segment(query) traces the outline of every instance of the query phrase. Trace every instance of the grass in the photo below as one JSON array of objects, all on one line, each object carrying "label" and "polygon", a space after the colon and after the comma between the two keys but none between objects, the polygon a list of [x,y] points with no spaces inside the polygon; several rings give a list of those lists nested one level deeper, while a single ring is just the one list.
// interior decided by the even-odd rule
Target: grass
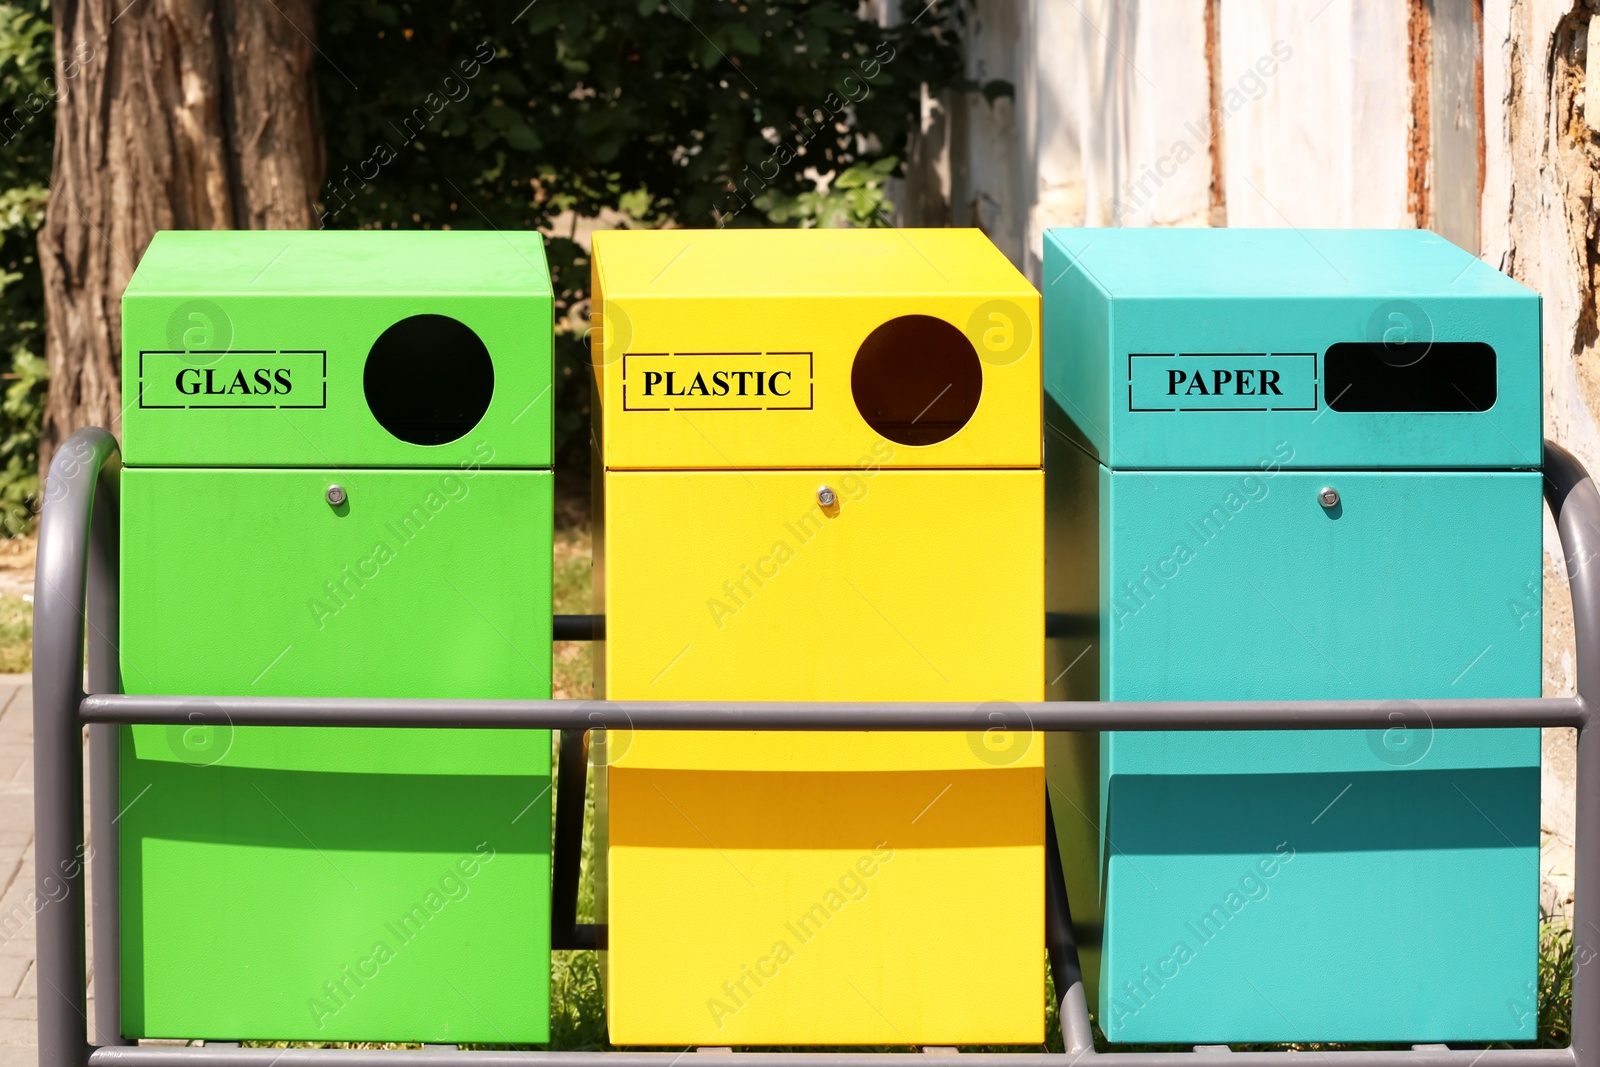
[{"label": "grass", "polygon": [[1573,955],[1573,939],[1571,927],[1565,919],[1547,918],[1541,922],[1539,946],[1538,1034],[1534,1043],[1536,1047],[1564,1047],[1571,1043],[1571,1031]]},{"label": "grass", "polygon": [[24,594],[31,589],[37,542],[36,536],[0,539],[0,673],[25,673],[31,670],[31,654],[33,606],[30,599],[24,600]]},{"label": "grass", "polygon": [[[557,529],[554,545],[553,609],[556,614],[587,614],[594,611],[591,598],[592,578],[592,543],[587,532],[575,528]],[[593,660],[589,642],[558,642],[553,645],[552,692],[555,699],[590,699],[593,694]]]},{"label": "grass", "polygon": [[0,673],[25,673],[31,670],[31,647],[33,628],[31,603],[23,600],[19,594],[0,594]]},{"label": "grass", "polygon": [[[551,1009],[549,1049],[594,1050],[610,1048],[605,1035],[604,1001],[599,954],[593,951],[556,951],[551,954]],[[553,610],[559,614],[583,614],[592,612],[592,546],[588,533],[574,529],[558,530],[554,548]],[[553,647],[553,695],[559,699],[590,699],[593,695],[593,658],[588,642],[557,642]],[[587,923],[601,921],[596,914],[592,876],[594,802],[592,788],[586,791],[585,833],[583,851],[583,874],[579,897],[579,922]]]},{"label": "grass", "polygon": [[[599,952],[581,951],[552,951],[551,956],[551,1010],[549,1050],[604,1050],[612,1047],[606,1039],[604,999]],[[579,894],[578,915],[580,924],[603,921],[596,913],[593,877],[594,803],[592,790],[586,790],[583,874]]]},{"label": "grass", "polygon": [[31,596],[26,600],[23,595],[31,593],[37,545],[37,536],[0,539],[0,673],[24,673],[31,670],[32,615],[33,611]]}]

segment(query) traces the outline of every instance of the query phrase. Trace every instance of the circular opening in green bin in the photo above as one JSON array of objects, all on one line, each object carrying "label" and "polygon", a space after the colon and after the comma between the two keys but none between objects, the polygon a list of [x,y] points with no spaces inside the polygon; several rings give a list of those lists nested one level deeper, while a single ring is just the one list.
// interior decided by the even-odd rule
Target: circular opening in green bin
[{"label": "circular opening in green bin", "polygon": [[975,412],[982,392],[982,365],[974,346],[961,330],[940,318],[924,315],[910,315],[893,318],[874,329],[860,347],[853,362],[851,381],[853,397],[860,414],[877,433],[896,443],[914,446],[929,445],[948,439],[965,426]]},{"label": "circular opening in green bin", "polygon": [[457,440],[473,430],[488,409],[494,391],[494,365],[485,344],[472,329],[454,318],[425,313],[398,321],[383,332],[371,348],[365,364],[364,390],[369,409],[382,427],[400,440],[419,445],[438,445]]}]

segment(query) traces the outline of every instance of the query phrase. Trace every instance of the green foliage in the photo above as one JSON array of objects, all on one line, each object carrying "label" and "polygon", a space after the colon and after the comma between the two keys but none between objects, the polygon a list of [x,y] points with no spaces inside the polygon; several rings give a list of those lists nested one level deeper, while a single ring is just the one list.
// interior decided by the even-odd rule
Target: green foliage
[{"label": "green foliage", "polygon": [[[545,1047],[554,1050],[604,1051],[612,1049],[606,1031],[604,990],[599,954],[593,951],[556,951],[551,954],[551,999],[550,1040]],[[580,883],[578,918],[583,923],[605,922],[605,917],[599,914],[595,898],[595,806],[596,785],[591,767],[585,792],[585,830],[582,852],[583,877]],[[553,762],[558,758],[558,737],[553,736]]]},{"label": "green foliage", "polygon": [[37,455],[45,386],[43,290],[37,261],[36,238],[45,216],[54,129],[53,110],[57,89],[53,77],[53,37],[47,0],[0,3],[0,379],[6,382],[0,406],[0,537],[29,531],[38,494]]},{"label": "green foliage", "polygon": [[880,227],[889,225],[887,214],[893,207],[887,198],[885,185],[899,161],[893,157],[886,157],[875,162],[855,165],[846,170],[824,188],[809,190],[790,196],[777,189],[769,189],[756,198],[755,203],[774,224],[796,223],[801,227]]},{"label": "green foliage", "polygon": [[859,17],[857,0],[594,0],[486,0],[474,4],[323,0],[319,28],[321,105],[328,150],[328,181],[322,196],[324,226],[540,229],[555,234],[549,246],[561,325],[557,360],[558,464],[587,466],[588,371],[583,347],[589,266],[583,242],[572,240],[571,221],[621,211],[633,226],[881,225],[891,208],[883,191],[918,117],[923,82],[936,91],[961,82],[958,3],[907,2],[904,21],[889,29]]},{"label": "green foliage", "polygon": [[1565,920],[1546,917],[1540,923],[1539,952],[1538,1030],[1536,1042],[1539,1047],[1567,1047],[1571,1040],[1572,980],[1574,965],[1574,951],[1572,929]]}]

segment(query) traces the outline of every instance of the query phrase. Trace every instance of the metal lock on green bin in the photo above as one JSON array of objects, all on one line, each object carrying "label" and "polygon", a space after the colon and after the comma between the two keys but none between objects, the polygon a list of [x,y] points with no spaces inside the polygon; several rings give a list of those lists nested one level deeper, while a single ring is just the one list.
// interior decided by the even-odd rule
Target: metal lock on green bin
[{"label": "metal lock on green bin", "polygon": [[[125,691],[153,694],[545,699],[550,694],[552,293],[539,235],[449,232],[164,232],[155,237],[124,293],[121,669]],[[550,739],[547,731],[204,727],[128,727],[121,739],[121,872],[123,1033],[129,1037],[538,1043],[548,1034]]]},{"label": "metal lock on green bin", "polygon": [[1415,231],[1053,230],[1044,241],[1048,610],[1064,620],[1046,653],[1053,700],[1392,699],[1391,728],[1373,731],[1119,733],[1051,736],[1047,745],[1050,794],[1093,1006],[1111,1042],[1512,1041],[1536,1037],[1540,747],[1538,730],[1434,730],[1413,700],[1440,697],[1538,697],[1541,685],[1541,458],[1540,297],[1433,234]]}]

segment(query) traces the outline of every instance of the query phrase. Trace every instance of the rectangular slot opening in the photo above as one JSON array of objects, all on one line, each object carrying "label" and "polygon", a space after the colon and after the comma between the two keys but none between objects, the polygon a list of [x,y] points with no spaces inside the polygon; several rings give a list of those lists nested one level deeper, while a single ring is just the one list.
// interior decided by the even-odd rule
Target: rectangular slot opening
[{"label": "rectangular slot opening", "polygon": [[1480,342],[1436,342],[1385,343],[1381,342],[1348,342],[1331,345],[1324,357],[1325,391],[1330,409],[1343,412],[1481,412],[1493,407],[1497,397],[1496,354],[1490,345]]}]

